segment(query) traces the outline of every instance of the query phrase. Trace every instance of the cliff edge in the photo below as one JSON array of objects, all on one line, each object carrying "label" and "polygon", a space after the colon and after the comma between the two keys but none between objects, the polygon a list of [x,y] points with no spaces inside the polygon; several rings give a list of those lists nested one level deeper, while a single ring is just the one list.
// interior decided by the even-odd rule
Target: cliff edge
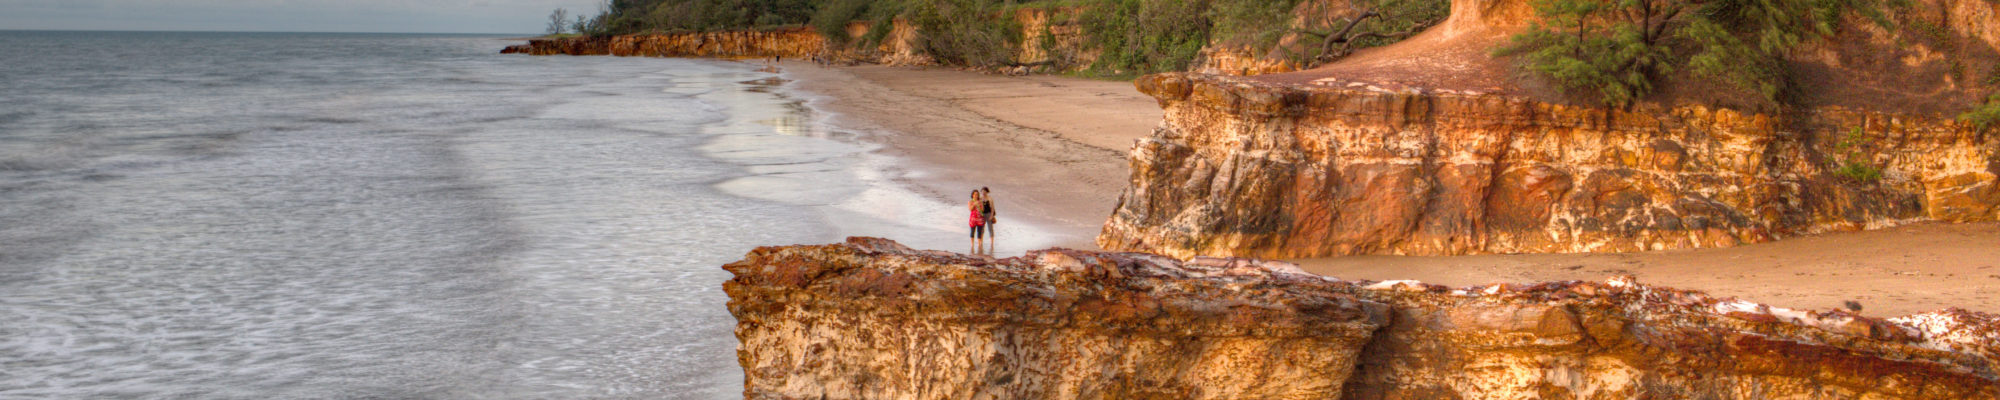
[{"label": "cliff edge", "polygon": [[776,57],[809,58],[824,53],[825,41],[822,35],[808,29],[794,28],[757,31],[730,31],[573,37],[548,39],[531,39],[527,44],[510,46],[501,50],[502,54],[557,55],[587,56],[596,55],[659,57]]},{"label": "cliff edge", "polygon": [[1197,258],[1185,262],[1155,255],[1050,249],[1006,259],[913,250],[884,239],[852,238],[842,244],[759,248],[725,268],[735,276],[724,285],[737,326],[747,399],[995,398],[1122,399],[1318,398],[1373,399],[1460,398],[1627,398],[2000,399],[2000,318],[1956,309],[1878,320],[1842,312],[1793,310],[1637,283],[1622,277],[1607,281],[1450,288],[1407,281],[1353,282],[1306,274],[1287,263],[1241,259]]},{"label": "cliff edge", "polygon": [[[1776,114],[1692,102],[1671,93],[1701,91],[1697,85],[1670,90],[1668,97],[1626,108],[1579,106],[1537,94],[1494,49],[1535,18],[1525,0],[1454,0],[1448,20],[1408,40],[1360,52],[1333,64],[1307,71],[1245,77],[1174,73],[1141,77],[1134,84],[1164,107],[1164,122],[1130,151],[1131,181],[1097,240],[1105,249],[1169,254],[1293,258],[1363,254],[1446,255],[1498,253],[1615,252],[1725,247],[1811,234],[1887,227],[1918,221],[1979,222],[2000,220],[2000,137],[1940,114],[1936,101],[1967,105],[1978,91],[1941,72],[1948,61],[1918,45],[1899,45],[1892,32],[1855,28],[1842,31],[1846,37],[1800,53],[1801,79],[1814,78],[1818,97],[1835,98]],[[1952,19],[1938,34],[1962,37],[1968,48],[1993,45],[1992,23]],[[1989,16],[2000,4],[1961,0],[1922,0],[1922,4]]]},{"label": "cliff edge", "polygon": [[[1176,256],[1219,255],[1289,258],[1359,254],[1449,255],[1487,253],[1601,252],[1724,247],[1821,232],[1878,228],[1916,221],[1978,222],[2000,220],[2000,138],[1955,121],[1826,107],[1781,117],[1694,106],[1643,106],[1631,111],[1562,105],[1469,90],[1394,88],[1334,80],[1303,84],[1270,83],[1246,78],[1192,74],[1162,74],[1140,78],[1135,84],[1165,107],[1165,120],[1151,138],[1141,139],[1130,153],[1132,179],[1097,242],[1106,249],[1154,252]],[[1870,181],[1841,172],[1848,164],[1868,165],[1882,174]]]}]

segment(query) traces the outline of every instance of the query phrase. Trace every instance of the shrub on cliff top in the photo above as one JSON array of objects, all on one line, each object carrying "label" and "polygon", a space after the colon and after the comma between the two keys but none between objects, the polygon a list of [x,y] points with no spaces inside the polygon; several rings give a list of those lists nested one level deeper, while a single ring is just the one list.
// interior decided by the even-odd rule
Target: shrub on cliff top
[{"label": "shrub on cliff top", "polygon": [[849,36],[846,28],[849,23],[859,18],[866,12],[873,1],[869,0],[834,0],[827,3],[820,5],[810,21],[810,25],[836,47],[843,46],[852,40]]},{"label": "shrub on cliff top", "polygon": [[1208,14],[1210,0],[1094,0],[1084,4],[1085,10],[1079,17],[1084,32],[1102,51],[1090,69],[1101,75],[1130,75],[1186,69],[1208,40],[1212,24]]},{"label": "shrub on cliff top", "polygon": [[1525,55],[1527,69],[1573,92],[1594,92],[1597,101],[1614,106],[1628,105],[1652,92],[1654,80],[1677,67],[1672,60],[1686,60],[1684,66],[1697,76],[1721,80],[1777,103],[1788,88],[1782,56],[1800,43],[1832,36],[1841,19],[1857,14],[1886,26],[1888,20],[1866,0],[1535,0],[1534,6],[1541,19],[1496,53]]},{"label": "shrub on cliff top", "polygon": [[1001,12],[1006,4],[987,0],[931,0],[914,2],[904,15],[918,32],[918,48],[941,63],[972,66],[996,66],[1012,64],[1014,48],[1021,43],[1023,34],[1015,20]]},{"label": "shrub on cliff top", "polygon": [[797,25],[807,23],[824,0],[608,0],[602,6],[594,30],[595,34],[626,34],[644,31],[702,31]]},{"label": "shrub on cliff top", "polygon": [[[1242,40],[1236,31],[1222,26],[1260,24],[1279,34],[1276,39],[1293,38],[1296,42],[1280,46],[1271,46],[1272,42],[1254,42],[1258,51],[1279,50],[1304,69],[1333,62],[1360,49],[1396,43],[1444,20],[1449,14],[1449,0],[1355,0],[1351,1],[1303,1],[1294,6],[1288,6],[1279,14],[1280,20],[1263,23],[1237,23],[1218,18],[1218,36],[1227,40]],[[1272,31],[1259,34],[1262,40],[1271,40]],[[1244,0],[1228,0],[1223,3],[1257,3]]]}]

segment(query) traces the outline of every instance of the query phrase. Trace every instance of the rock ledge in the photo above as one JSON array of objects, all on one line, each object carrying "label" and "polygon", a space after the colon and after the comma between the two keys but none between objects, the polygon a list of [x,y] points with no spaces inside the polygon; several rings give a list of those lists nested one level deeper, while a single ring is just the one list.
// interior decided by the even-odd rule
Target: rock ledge
[{"label": "rock ledge", "polygon": [[1807,398],[2000,399],[2000,318],[1956,309],[1881,320],[1842,312],[1792,310],[1634,282],[1627,276],[1603,282],[1557,282],[1452,288],[1409,281],[1353,282],[1307,274],[1284,262],[1198,257],[1187,262],[1157,255],[1052,249],[1004,259],[910,249],[887,239],[853,238],[841,244],[760,248],[724,267],[736,276],[724,285],[738,323],[739,359],[746,373],[746,399],[1158,398],[1163,399],[1282,398],[1416,399],[1421,398]]}]

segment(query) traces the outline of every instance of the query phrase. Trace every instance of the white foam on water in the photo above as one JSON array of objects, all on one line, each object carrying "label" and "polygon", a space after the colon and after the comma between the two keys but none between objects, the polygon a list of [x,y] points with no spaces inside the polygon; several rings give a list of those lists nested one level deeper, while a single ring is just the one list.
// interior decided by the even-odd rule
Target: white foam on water
[{"label": "white foam on water", "polygon": [[[76,39],[35,62],[119,66],[117,72],[7,61],[35,77],[0,76],[0,92],[23,97],[17,124],[0,124],[0,322],[0,398],[737,398],[742,388],[720,267],[757,245],[835,241],[841,234],[817,208],[733,195],[714,186],[731,180],[807,170],[717,162],[694,150],[722,134],[758,126],[793,108],[783,103],[730,103],[721,98],[771,99],[736,82],[769,76],[737,64],[685,60],[498,56],[490,39],[382,36],[147,33]],[[774,149],[768,142],[742,154],[769,159],[839,160],[855,148],[853,143]],[[102,64],[101,57],[134,57],[151,62]],[[869,186],[823,195],[863,197]],[[208,57],[239,61],[218,72]]]},{"label": "white foam on water", "polygon": [[[869,236],[889,238],[917,248],[970,252],[968,214],[960,193],[934,193],[911,182],[923,171],[911,171],[909,161],[879,153],[883,146],[839,123],[839,115],[811,105],[817,96],[783,85],[776,89],[730,92],[724,90],[696,97],[713,103],[730,105],[729,119],[710,126],[717,136],[699,149],[708,156],[744,166],[752,175],[717,183],[715,187],[725,193],[807,207],[816,211],[839,236]],[[1049,247],[1065,240],[1048,229],[1014,219],[995,225],[1002,239],[994,252],[1004,256]],[[746,85],[767,85],[774,73],[737,81]]]}]

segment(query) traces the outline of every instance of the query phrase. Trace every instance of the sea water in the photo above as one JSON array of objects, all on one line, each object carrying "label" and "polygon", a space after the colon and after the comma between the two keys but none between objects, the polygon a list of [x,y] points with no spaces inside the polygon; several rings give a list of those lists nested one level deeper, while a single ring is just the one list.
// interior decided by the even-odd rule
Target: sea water
[{"label": "sea water", "polygon": [[963,248],[962,207],[898,186],[870,141],[831,125],[778,75],[751,63],[705,60],[497,55],[497,37],[342,34],[0,32],[0,398],[735,398],[743,388],[720,266],[761,245],[833,242],[847,235],[888,236],[922,248]]}]

